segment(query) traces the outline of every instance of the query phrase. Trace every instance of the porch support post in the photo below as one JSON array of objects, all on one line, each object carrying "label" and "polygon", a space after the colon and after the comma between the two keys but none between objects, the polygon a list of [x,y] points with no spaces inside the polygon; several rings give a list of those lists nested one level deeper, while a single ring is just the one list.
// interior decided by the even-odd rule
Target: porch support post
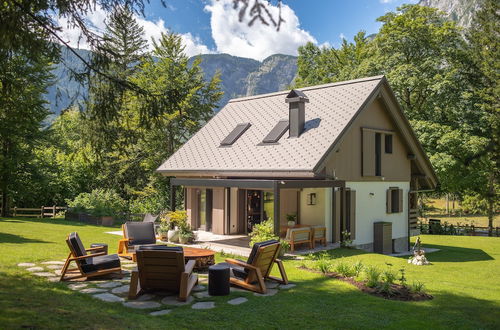
[{"label": "porch support post", "polygon": [[170,184],[170,209],[171,211],[175,211],[176,207],[176,194],[175,187],[176,187],[171,181]]},{"label": "porch support post", "polygon": [[280,232],[280,192],[279,181],[274,181],[273,187],[274,199],[274,213],[273,211],[274,229],[274,234],[279,236]]}]

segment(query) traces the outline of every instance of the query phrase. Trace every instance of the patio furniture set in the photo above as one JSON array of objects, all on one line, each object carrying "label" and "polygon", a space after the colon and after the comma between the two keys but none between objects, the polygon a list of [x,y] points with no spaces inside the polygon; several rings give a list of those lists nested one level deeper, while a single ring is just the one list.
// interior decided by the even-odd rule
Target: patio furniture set
[{"label": "patio furniture set", "polygon": [[[126,223],[123,228],[124,238],[120,240],[118,254],[109,255],[105,252],[108,247],[104,244],[93,244],[97,246],[86,250],[77,233],[70,233],[66,241],[70,251],[61,273],[60,281],[108,275],[113,273],[122,276],[120,257],[127,257],[137,262],[137,269],[132,271],[128,295],[128,299],[135,299],[144,293],[158,291],[169,291],[177,293],[179,301],[186,301],[190,295],[192,290],[198,283],[198,277],[195,271],[208,268],[209,280],[209,291],[211,295],[228,295],[230,284],[252,291],[263,294],[267,292],[265,280],[275,281],[287,285],[288,279],[282,261],[277,258],[280,250],[280,243],[276,239],[254,244],[250,255],[246,262],[241,260],[227,259],[222,263],[215,265],[214,251],[204,249],[156,244],[153,222]],[[280,277],[270,276],[274,263],[278,266]],[[69,269],[70,262],[75,262],[77,267]]]},{"label": "patio furniture set", "polygon": [[299,244],[308,244],[309,249],[314,249],[317,241],[325,246],[326,246],[326,226],[314,226],[300,225],[296,225],[291,227],[282,227],[282,233],[286,232],[285,238],[290,244],[291,251],[294,252],[295,250],[295,246]]}]

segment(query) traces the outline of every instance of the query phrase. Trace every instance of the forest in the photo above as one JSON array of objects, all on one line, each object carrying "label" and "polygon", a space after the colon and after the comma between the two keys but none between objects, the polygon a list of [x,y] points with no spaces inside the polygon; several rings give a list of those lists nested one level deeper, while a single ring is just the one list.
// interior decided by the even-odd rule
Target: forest
[{"label": "forest", "polygon": [[[148,52],[144,32],[132,15],[142,9],[143,1],[101,0],[99,4],[111,12],[103,36],[86,35],[93,46],[91,59],[81,58],[83,71],[72,73],[75,80],[90,87],[84,106],[67,108],[51,123],[47,125],[48,105],[43,96],[54,79],[50,72],[51,66],[60,60],[61,50],[68,46],[57,39],[48,10],[56,11],[72,19],[73,24],[86,29],[82,17],[94,1],[67,1],[68,7],[56,1],[6,1],[0,8],[1,23],[0,38],[0,191],[3,216],[11,206],[67,205],[86,198],[119,200],[123,211],[135,213],[157,212],[169,206],[169,179],[156,173],[155,169],[212,117],[222,95],[219,75],[205,76],[198,60],[190,63],[179,36],[173,33],[164,34]],[[361,30],[351,42],[344,40],[340,47],[322,47],[309,43],[299,48],[298,69],[293,88],[384,74],[388,80],[432,163],[440,181],[436,196],[452,196],[473,212],[487,214],[491,222],[499,206],[499,175],[500,93],[498,85],[500,69],[499,48],[499,6],[497,1],[487,0],[468,29],[461,28],[436,9],[414,5],[405,5],[377,19],[383,24],[376,36],[368,36]]]}]

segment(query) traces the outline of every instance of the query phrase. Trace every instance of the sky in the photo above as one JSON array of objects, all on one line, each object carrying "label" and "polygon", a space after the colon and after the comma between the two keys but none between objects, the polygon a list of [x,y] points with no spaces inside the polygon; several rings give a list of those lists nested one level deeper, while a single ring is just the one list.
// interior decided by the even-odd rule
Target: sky
[{"label": "sky", "polygon": [[[247,14],[244,21],[240,22],[232,0],[166,0],[166,7],[158,0],[150,0],[145,9],[144,16],[139,15],[135,18],[144,29],[147,40],[160,38],[162,32],[172,31],[181,35],[185,46],[185,51],[189,56],[212,53],[225,53],[236,56],[251,58],[261,61],[270,55],[278,53],[292,55],[297,55],[297,48],[310,41],[320,46],[338,47],[344,38],[351,42],[357,32],[363,30],[368,34],[377,33],[381,24],[375,20],[389,11],[395,11],[397,7],[404,3],[414,3],[418,0],[283,0],[282,15],[285,21],[278,32],[272,27],[257,22],[251,27],[247,26],[250,18]],[[62,35],[72,46],[80,48],[89,48],[79,31],[65,28]],[[98,8],[87,17],[96,32],[100,33],[105,29],[106,12]],[[267,7],[276,19],[279,16],[275,0]],[[66,27],[67,22],[59,17],[60,26]],[[250,0],[251,5],[256,0]]]}]

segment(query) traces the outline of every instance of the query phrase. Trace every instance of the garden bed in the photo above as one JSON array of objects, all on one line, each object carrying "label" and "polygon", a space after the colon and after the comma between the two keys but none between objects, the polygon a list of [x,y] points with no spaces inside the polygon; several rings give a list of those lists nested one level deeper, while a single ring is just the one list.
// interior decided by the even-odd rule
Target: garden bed
[{"label": "garden bed", "polygon": [[390,284],[390,289],[384,292],[375,287],[370,287],[366,285],[366,281],[359,281],[352,277],[347,277],[335,272],[328,272],[324,273],[320,271],[306,267],[302,266],[298,268],[314,273],[322,274],[328,277],[337,279],[351,284],[358,288],[362,292],[375,296],[390,300],[405,301],[424,301],[433,299],[433,296],[424,292],[415,292],[411,291],[408,287],[393,283],[394,284]]}]

